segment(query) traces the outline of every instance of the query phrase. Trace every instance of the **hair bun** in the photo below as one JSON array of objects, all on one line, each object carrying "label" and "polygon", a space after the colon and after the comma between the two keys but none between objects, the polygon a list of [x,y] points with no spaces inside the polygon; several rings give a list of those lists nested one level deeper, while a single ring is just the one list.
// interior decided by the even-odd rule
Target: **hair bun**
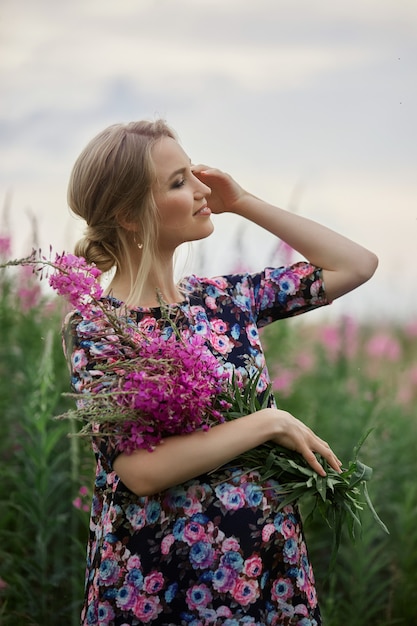
[{"label": "hair bun", "polygon": [[106,248],[109,247],[98,241],[91,239],[89,235],[86,235],[75,244],[75,254],[84,258],[89,263],[93,263],[103,272],[107,272],[115,265],[116,261],[114,253]]}]

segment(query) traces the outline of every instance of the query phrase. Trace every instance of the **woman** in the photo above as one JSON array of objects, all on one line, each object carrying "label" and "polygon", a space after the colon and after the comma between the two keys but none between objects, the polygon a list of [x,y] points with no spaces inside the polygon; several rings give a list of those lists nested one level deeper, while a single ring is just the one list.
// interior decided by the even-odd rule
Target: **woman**
[{"label": "woman", "polygon": [[[268,375],[257,329],[272,321],[325,305],[368,280],[378,266],[374,254],[323,226],[273,206],[246,192],[228,175],[216,169],[192,164],[170,128],[162,121],[111,126],[91,141],[74,165],[69,187],[69,204],[74,213],[87,221],[86,236],[76,245],[76,253],[105,271],[116,268],[108,293],[114,306],[127,305],[130,317],[145,332],[161,319],[158,292],[173,312],[182,330],[203,335],[207,346],[223,366],[244,379],[260,372],[259,393],[267,387]],[[314,453],[319,453],[338,472],[341,464],[329,446],[294,416],[276,408],[272,399],[269,407],[207,430],[169,437],[152,452],[140,449],[128,454],[117,449],[115,442],[94,442],[97,469],[91,517],[85,599],[81,624],[224,625],[298,624],[304,626],[321,624],[314,583],[297,509],[290,506],[278,513],[279,498],[275,490],[259,483],[258,473],[236,474],[231,463],[235,457],[269,440],[300,453],[318,474],[325,474]],[[213,231],[211,213],[232,212],[275,234],[307,259],[287,268],[269,268],[257,274],[223,276],[209,279],[190,276],[177,286],[173,273],[173,256],[179,244],[208,237]],[[92,364],[102,348],[101,342],[87,340],[80,315],[71,317],[68,352],[78,353],[71,377],[75,389],[80,392],[91,379]]]}]

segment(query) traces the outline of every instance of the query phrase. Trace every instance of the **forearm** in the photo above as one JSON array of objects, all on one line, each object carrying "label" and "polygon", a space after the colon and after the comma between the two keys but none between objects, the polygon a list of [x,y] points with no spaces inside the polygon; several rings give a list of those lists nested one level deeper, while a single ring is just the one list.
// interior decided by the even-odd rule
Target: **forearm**
[{"label": "forearm", "polygon": [[362,246],[326,227],[305,217],[289,212],[269,204],[250,194],[244,194],[234,208],[233,212],[264,228],[284,241],[314,265],[323,268],[327,295],[332,300],[360,285],[371,277],[377,266],[377,259],[374,254]]},{"label": "forearm", "polygon": [[123,453],[114,460],[114,469],[126,486],[139,496],[152,495],[223,465],[240,454],[261,444],[270,439],[276,433],[278,426],[277,411],[266,409],[255,414],[251,414],[232,421],[220,424],[206,431],[197,431],[186,435],[172,436],[164,440],[154,451],[138,450],[129,455]]}]

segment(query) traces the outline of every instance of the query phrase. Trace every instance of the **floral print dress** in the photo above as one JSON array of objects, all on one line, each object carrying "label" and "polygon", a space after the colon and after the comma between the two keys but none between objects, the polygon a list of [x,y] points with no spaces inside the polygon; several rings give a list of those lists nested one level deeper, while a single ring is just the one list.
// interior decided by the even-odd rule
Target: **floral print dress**
[{"label": "floral print dress", "polygon": [[[111,466],[118,452],[114,445],[101,439],[93,442],[97,464],[91,513],[86,575],[86,590],[81,625],[220,626],[241,626],[281,625],[318,626],[321,622],[312,571],[297,509],[289,505],[279,512],[274,480],[261,484],[257,472],[240,473],[229,463],[213,473],[203,475],[149,497],[138,497],[123,484]],[[203,335],[207,346],[225,367],[247,377],[261,372],[258,387],[260,395],[266,389],[269,379],[258,329],[275,320],[304,312],[327,303],[321,270],[303,261],[288,267],[268,268],[259,273],[223,276],[209,279],[192,276],[184,280],[185,300],[176,306],[176,322],[187,332]],[[73,389],[81,393],[94,374],[93,364],[98,354],[105,353],[105,342],[92,341],[92,322],[73,314],[65,330],[67,356],[71,361]],[[135,308],[128,313],[142,331],[152,330],[161,314],[158,308]],[[113,300],[115,307],[122,304]]]}]

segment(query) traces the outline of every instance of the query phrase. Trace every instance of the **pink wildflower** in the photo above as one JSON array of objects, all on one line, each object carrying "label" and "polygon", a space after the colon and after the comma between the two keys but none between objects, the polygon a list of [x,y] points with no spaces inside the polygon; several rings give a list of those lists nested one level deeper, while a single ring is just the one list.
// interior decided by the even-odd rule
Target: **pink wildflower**
[{"label": "pink wildflower", "polygon": [[103,290],[97,279],[101,275],[101,271],[94,265],[88,264],[83,258],[70,254],[57,255],[53,264],[55,271],[49,278],[49,284],[56,290],[58,294],[66,297],[74,307],[78,309],[85,317],[89,318],[98,312],[94,304],[103,296]]},{"label": "pink wildflower", "polygon": [[119,449],[130,452],[138,448],[153,449],[165,436],[191,432],[200,428],[205,430],[210,427],[212,421],[221,422],[225,419],[213,406],[218,396],[225,391],[228,375],[219,365],[218,361],[205,346],[203,341],[196,336],[186,343],[179,340],[174,333],[168,340],[161,336],[154,336],[150,342],[142,341],[140,348],[140,366],[121,373],[118,386],[119,393],[114,399],[121,409],[127,409],[136,413],[135,419],[124,421],[118,432]]},{"label": "pink wildflower", "polygon": [[10,236],[4,235],[0,235],[0,258],[6,258],[10,256],[11,254],[11,240]]},{"label": "pink wildflower", "polygon": [[397,339],[387,333],[380,332],[380,333],[374,335],[366,344],[366,351],[369,356],[379,358],[385,358],[391,361],[398,361],[401,355],[401,347]]}]

